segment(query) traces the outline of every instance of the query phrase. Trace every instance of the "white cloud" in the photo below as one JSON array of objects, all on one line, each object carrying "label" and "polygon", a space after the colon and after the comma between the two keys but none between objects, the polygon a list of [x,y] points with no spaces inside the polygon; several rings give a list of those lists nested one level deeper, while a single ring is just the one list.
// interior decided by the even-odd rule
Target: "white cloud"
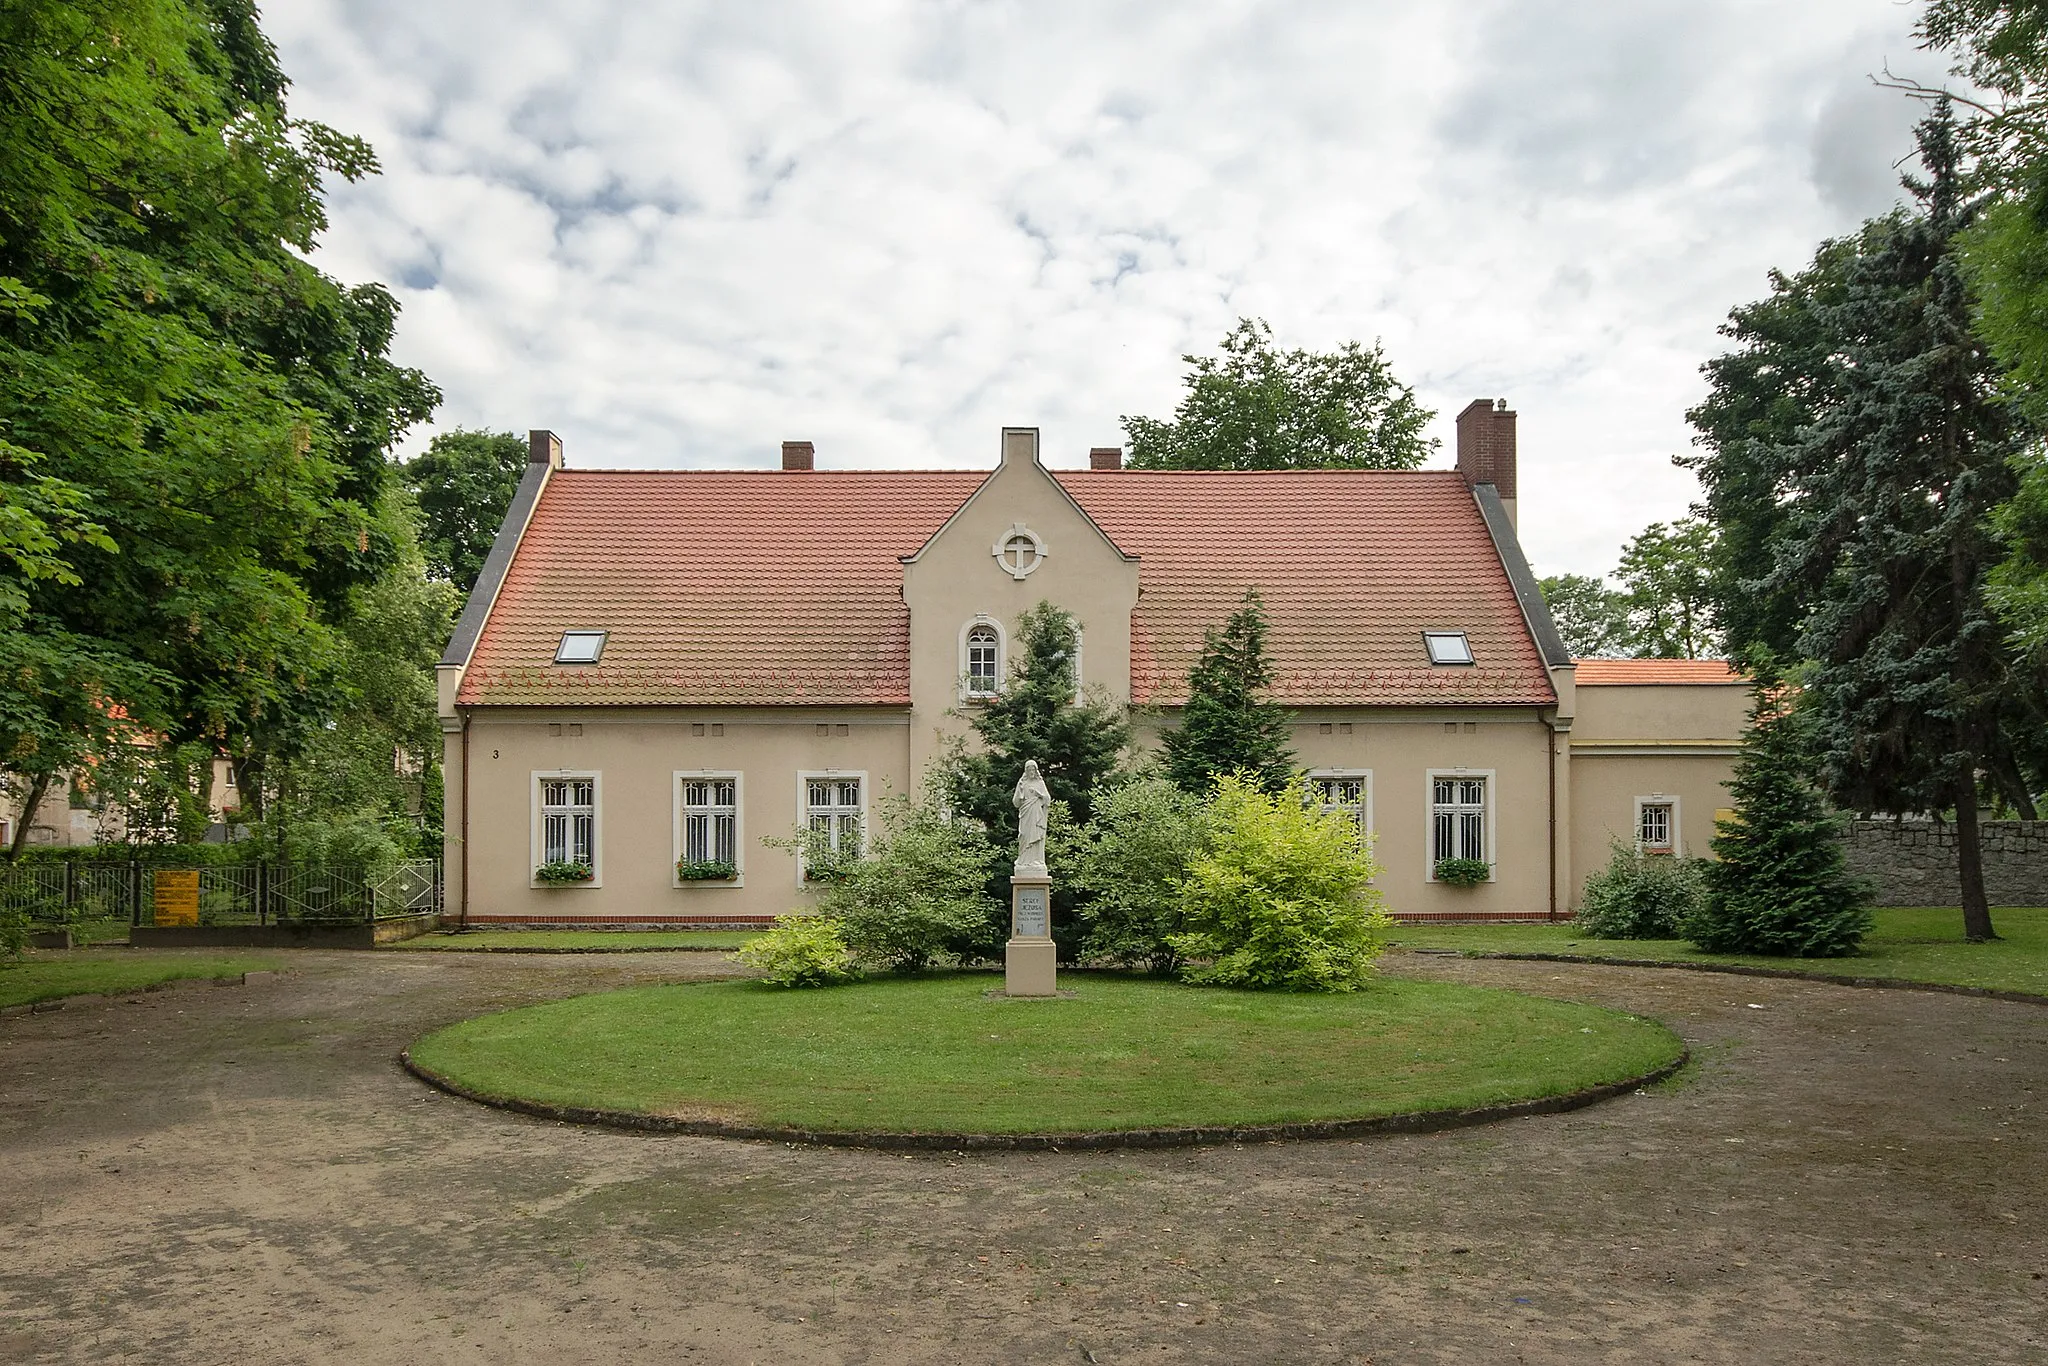
[{"label": "white cloud", "polygon": [[1119,414],[1171,411],[1185,351],[1210,349],[1239,314],[1263,315],[1289,344],[1383,337],[1396,367],[1440,413],[1438,434],[1471,397],[1505,395],[1522,414],[1522,535],[1540,569],[1604,570],[1644,522],[1684,514],[1693,482],[1670,465],[1726,309],[1761,293],[1768,268],[1801,266],[1819,240],[1890,204],[1914,109],[1866,80],[1885,63],[1929,73],[1907,30],[1917,10],[1885,0],[1411,3],[1191,0],[1172,6],[916,0],[776,4],[297,0],[265,16],[294,82],[294,111],[370,138],[385,174],[335,191],[321,266],[348,280],[383,279],[405,305],[396,351],[444,386],[441,426],[555,427],[577,464],[714,466],[769,463],[782,437],[813,438],[826,466],[988,465],[1004,423],[1041,425],[1055,464],[1122,437]]}]

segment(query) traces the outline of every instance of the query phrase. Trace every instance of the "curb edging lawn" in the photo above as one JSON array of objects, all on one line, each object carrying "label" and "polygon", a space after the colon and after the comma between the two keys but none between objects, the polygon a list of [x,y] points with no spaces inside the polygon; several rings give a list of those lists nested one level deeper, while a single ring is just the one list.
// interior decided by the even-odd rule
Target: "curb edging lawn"
[{"label": "curb edging lawn", "polygon": [[426,946],[401,950],[406,952],[429,953],[556,955],[644,954],[657,953],[732,953],[736,946],[686,945],[653,946],[631,945],[609,946],[572,946],[552,947],[513,945],[480,945],[475,947]]},{"label": "curb edging lawn", "polygon": [[132,987],[96,992],[86,992],[0,1006],[0,1017],[13,1017],[54,1012],[60,1010],[102,1005],[143,994],[182,989],[247,986],[274,980],[286,974],[286,969],[262,969],[216,975],[169,978]]},{"label": "curb edging lawn", "polygon": [[1522,1117],[1576,1110],[1667,1079],[1691,1062],[1690,1048],[1683,1048],[1673,1060],[1639,1076],[1560,1095],[1451,1110],[1422,1111],[1361,1119],[1244,1126],[1218,1126],[1021,1134],[838,1131],[667,1117],[637,1112],[552,1104],[484,1093],[457,1083],[417,1063],[406,1049],[398,1054],[399,1064],[416,1078],[445,1093],[486,1106],[543,1119],[637,1131],[740,1140],[764,1140],[813,1146],[916,1152],[1154,1149],[1303,1140],[1320,1140],[1440,1132]]},{"label": "curb edging lawn", "polygon": [[1464,958],[1581,964],[1679,970],[1765,978],[1787,979],[1855,987],[1922,991],[1978,997],[2048,1007],[2048,995],[1900,977],[1866,976],[1729,964],[1629,958],[1602,955],[1484,950],[1453,950]]}]

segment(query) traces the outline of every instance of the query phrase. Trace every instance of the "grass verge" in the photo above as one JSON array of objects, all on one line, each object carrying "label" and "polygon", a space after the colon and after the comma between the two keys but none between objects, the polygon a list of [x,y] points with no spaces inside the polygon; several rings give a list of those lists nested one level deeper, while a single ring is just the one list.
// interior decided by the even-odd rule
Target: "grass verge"
[{"label": "grass verge", "polygon": [[988,996],[994,975],[953,974],[788,992],[745,981],[641,988],[587,996],[468,1020],[421,1039],[409,1052],[419,1066],[481,1095],[558,1105],[840,1132],[1007,1134],[1280,1124],[1352,1119],[1558,1096],[1646,1074],[1682,1055],[1682,1042],[1661,1024],[1597,1007],[1475,987],[1386,979],[1357,994],[1320,996],[1228,992],[1104,974],[1069,975],[1074,998],[1026,1002]]},{"label": "grass verge", "polygon": [[2001,939],[1975,945],[1963,941],[1960,910],[1952,908],[1880,908],[1875,912],[1876,924],[1859,954],[1841,958],[1810,959],[1700,953],[1683,940],[1604,940],[1588,938],[1572,924],[1401,925],[1393,936],[1402,947],[1452,949],[1467,952],[1552,953],[1784,969],[1851,976],[1884,978],[2048,995],[2048,909],[1996,909],[1992,917]]},{"label": "grass verge", "polygon": [[0,1007],[34,1003],[73,995],[92,994],[118,995],[178,979],[236,977],[245,972],[285,968],[286,963],[278,958],[215,953],[197,950],[123,950],[117,952],[86,950],[33,951],[14,963],[0,965]]},{"label": "grass verge", "polygon": [[557,952],[623,952],[669,950],[727,950],[738,947],[758,935],[752,931],[605,931],[496,929],[426,934],[385,947],[415,951],[453,951],[482,952],[511,950]]}]

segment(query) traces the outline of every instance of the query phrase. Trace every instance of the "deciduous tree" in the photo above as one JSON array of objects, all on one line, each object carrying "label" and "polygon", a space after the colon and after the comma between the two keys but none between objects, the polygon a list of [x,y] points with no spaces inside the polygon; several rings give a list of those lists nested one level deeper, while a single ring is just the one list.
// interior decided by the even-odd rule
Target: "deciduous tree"
[{"label": "deciduous tree", "polygon": [[438,400],[426,378],[388,360],[396,304],[378,285],[344,288],[305,261],[324,227],[321,177],[358,178],[375,168],[366,144],[285,113],[285,81],[249,0],[26,0],[0,8],[0,368],[0,639],[0,777],[29,783],[53,755],[48,736],[98,743],[75,719],[114,708],[167,740],[241,753],[288,744],[332,702],[337,643],[329,619],[393,564],[404,535],[390,499],[389,445]]},{"label": "deciduous tree", "polygon": [[1625,588],[1624,604],[1632,653],[1646,657],[1695,659],[1715,654],[1720,646],[1715,624],[1713,577],[1714,535],[1712,525],[1691,517],[1672,524],[1653,523],[1625,546],[1617,574]]},{"label": "deciduous tree", "polygon": [[1539,579],[1539,585],[1560,636],[1569,652],[1575,657],[1613,657],[1633,655],[1634,649],[1626,595],[1608,586],[1603,577],[1565,574]]},{"label": "deciduous tree", "polygon": [[459,428],[435,436],[425,451],[404,465],[404,480],[415,496],[421,519],[421,544],[430,572],[467,594],[475,583],[528,463],[528,443],[509,432],[472,431]]},{"label": "deciduous tree", "polygon": [[1418,404],[1411,389],[1396,378],[1377,341],[1370,350],[1354,340],[1331,352],[1278,348],[1268,323],[1246,317],[1223,339],[1218,356],[1186,355],[1185,392],[1171,421],[1127,415],[1123,420],[1131,446],[1129,465],[1138,469],[1257,470],[1327,467],[1407,470],[1419,466],[1436,445],[1421,434],[1434,413]]}]

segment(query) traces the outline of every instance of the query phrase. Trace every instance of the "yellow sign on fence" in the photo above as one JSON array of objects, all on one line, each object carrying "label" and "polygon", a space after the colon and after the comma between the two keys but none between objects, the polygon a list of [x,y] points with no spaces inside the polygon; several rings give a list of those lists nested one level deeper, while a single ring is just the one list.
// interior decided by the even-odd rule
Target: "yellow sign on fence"
[{"label": "yellow sign on fence", "polygon": [[157,869],[153,876],[153,902],[154,922],[155,926],[197,926],[199,922],[199,871],[195,869]]}]

